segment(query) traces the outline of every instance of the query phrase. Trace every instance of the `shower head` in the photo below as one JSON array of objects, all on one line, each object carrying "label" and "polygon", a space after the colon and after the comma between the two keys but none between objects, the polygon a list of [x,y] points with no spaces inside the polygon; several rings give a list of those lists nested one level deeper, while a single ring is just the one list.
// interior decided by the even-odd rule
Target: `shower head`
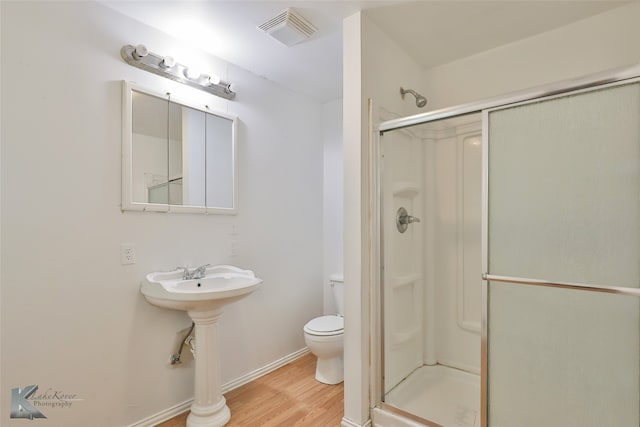
[{"label": "shower head", "polygon": [[427,103],[427,99],[426,98],[415,91],[411,89],[405,89],[402,87],[400,87],[400,93],[403,99],[405,94],[408,93],[412,94],[416,99],[416,106],[420,108],[424,107]]}]

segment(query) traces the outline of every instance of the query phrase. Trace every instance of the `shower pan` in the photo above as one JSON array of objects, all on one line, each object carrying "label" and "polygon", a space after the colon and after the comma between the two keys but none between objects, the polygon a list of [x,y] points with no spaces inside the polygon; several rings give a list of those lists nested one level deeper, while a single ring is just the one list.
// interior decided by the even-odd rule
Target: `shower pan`
[{"label": "shower pan", "polygon": [[378,256],[373,284],[374,353],[372,418],[375,426],[490,427],[598,427],[603,426],[638,427],[640,419],[640,169],[640,65],[476,103],[381,123],[373,146],[377,213],[373,238]]}]

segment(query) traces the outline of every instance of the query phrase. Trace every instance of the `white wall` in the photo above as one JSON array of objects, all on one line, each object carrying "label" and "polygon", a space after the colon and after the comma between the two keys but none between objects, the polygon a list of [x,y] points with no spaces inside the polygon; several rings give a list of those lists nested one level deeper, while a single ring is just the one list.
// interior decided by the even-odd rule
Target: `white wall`
[{"label": "white wall", "polygon": [[[193,362],[173,369],[167,365],[178,331],[191,324],[186,314],[150,306],[139,293],[139,282],[145,273],[187,264],[230,263],[254,270],[264,281],[263,287],[247,298],[228,307],[221,321],[222,381],[227,382],[304,347],[302,327],[309,318],[322,313],[323,242],[321,106],[239,68],[185,46],[174,39],[93,2],[1,2],[2,107],[1,326],[2,426],[23,425],[24,421],[9,419],[10,389],[33,384],[77,395],[84,400],[66,408],[43,408],[49,425],[110,427],[127,425],[193,397]],[[123,78],[157,90],[166,90],[239,117],[239,148],[238,216],[120,212],[121,110],[121,82]],[[122,45],[144,43],[154,52],[172,54],[182,63],[200,64],[236,84],[237,101],[225,101],[124,64],[119,54]],[[120,266],[120,243],[136,244],[137,264]],[[230,240],[236,240],[238,256],[228,256]],[[229,235],[235,223],[238,235]]]},{"label": "white wall", "polygon": [[583,75],[636,62],[638,61],[637,41],[640,36],[640,27],[636,24],[640,18],[640,4],[635,3],[554,31],[430,70],[422,70],[418,79],[414,81],[415,68],[407,64],[411,62],[410,58],[397,62],[403,55],[392,42],[380,43],[385,35],[372,31],[372,26],[360,13],[347,18],[344,24],[344,93],[345,177],[345,248],[345,264],[346,280],[355,282],[347,289],[345,360],[345,417],[356,425],[363,425],[367,419],[369,392],[366,370],[359,369],[360,365],[368,362],[367,346],[369,329],[368,296],[370,266],[368,262],[369,241],[366,236],[368,220],[368,148],[366,104],[367,97],[373,97],[374,104],[387,106],[393,111],[407,112],[393,109],[393,95],[399,83],[411,85],[430,100],[424,111],[453,106],[545,83]]},{"label": "white wall", "polygon": [[408,95],[403,100],[400,91],[400,87],[413,89],[420,93],[424,93],[425,85],[423,69],[375,24],[367,17],[365,12],[362,17],[362,64],[363,68],[362,79],[363,91],[362,98],[365,103],[368,98],[373,99],[373,121],[375,125],[382,121],[393,118],[416,114],[424,112],[427,108],[420,108],[416,107],[414,96]]},{"label": "white wall", "polygon": [[363,238],[362,228],[366,223],[362,208],[364,193],[362,189],[363,179],[363,171],[362,152],[363,148],[362,131],[366,115],[362,100],[361,70],[362,70],[361,14],[357,13],[345,19],[343,26],[343,134],[344,166],[344,251],[345,309],[344,332],[344,411],[343,426],[354,425],[362,425],[368,418],[368,370],[363,366],[369,361],[366,346],[368,339],[368,313],[366,309],[366,300],[362,302],[362,293],[368,288],[362,286],[362,259],[366,254],[366,242]]},{"label": "white wall", "polygon": [[323,196],[324,240],[324,287],[325,291],[324,314],[334,314],[338,311],[334,301],[333,291],[329,285],[329,275],[343,272],[343,183],[344,179],[343,168],[342,119],[342,98],[325,104],[322,106],[324,158],[323,156]]},{"label": "white wall", "polygon": [[369,388],[369,307],[370,303],[369,286],[369,190],[367,101],[370,97],[374,103],[374,123],[380,122],[380,117],[387,115],[386,111],[399,115],[416,114],[415,103],[408,99],[402,100],[399,91],[400,85],[422,91],[422,71],[418,65],[364,15],[359,13],[346,18],[343,26],[344,48],[343,82],[344,106],[343,120],[345,169],[344,196],[345,330],[345,412],[343,425],[363,425],[369,418],[368,402]]}]

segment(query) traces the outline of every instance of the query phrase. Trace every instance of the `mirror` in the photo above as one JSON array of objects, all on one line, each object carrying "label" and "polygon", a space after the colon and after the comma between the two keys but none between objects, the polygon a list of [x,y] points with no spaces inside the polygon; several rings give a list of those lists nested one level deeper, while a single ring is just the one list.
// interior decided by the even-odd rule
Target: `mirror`
[{"label": "mirror", "polygon": [[173,212],[214,213],[235,214],[235,150],[236,118],[222,113],[216,113],[177,101],[170,96],[152,92],[127,82],[123,82],[123,155],[122,210]]}]

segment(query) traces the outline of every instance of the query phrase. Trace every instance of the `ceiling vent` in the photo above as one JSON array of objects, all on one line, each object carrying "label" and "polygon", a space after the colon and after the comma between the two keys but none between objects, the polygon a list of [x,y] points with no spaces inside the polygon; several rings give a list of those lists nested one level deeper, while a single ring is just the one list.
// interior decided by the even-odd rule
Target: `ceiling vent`
[{"label": "ceiling vent", "polygon": [[316,28],[304,18],[291,8],[288,9],[257,27],[278,41],[288,46],[292,46],[307,39],[316,32]]}]

